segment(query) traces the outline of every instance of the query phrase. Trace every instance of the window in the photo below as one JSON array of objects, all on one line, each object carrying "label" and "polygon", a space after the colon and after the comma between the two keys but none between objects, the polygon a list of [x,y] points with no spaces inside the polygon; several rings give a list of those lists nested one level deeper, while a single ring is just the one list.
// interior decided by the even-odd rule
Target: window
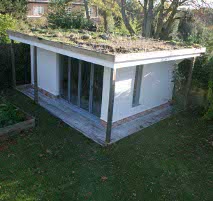
[{"label": "window", "polygon": [[93,12],[93,8],[91,6],[88,10],[90,18],[92,16]]},{"label": "window", "polygon": [[44,14],[44,7],[40,6],[36,6],[38,7],[34,7],[33,12],[34,15],[40,15]]},{"label": "window", "polygon": [[140,105],[139,101],[140,97],[141,85],[142,80],[143,66],[136,66],[135,77],[134,87],[133,94],[133,99],[132,106],[134,107]]}]

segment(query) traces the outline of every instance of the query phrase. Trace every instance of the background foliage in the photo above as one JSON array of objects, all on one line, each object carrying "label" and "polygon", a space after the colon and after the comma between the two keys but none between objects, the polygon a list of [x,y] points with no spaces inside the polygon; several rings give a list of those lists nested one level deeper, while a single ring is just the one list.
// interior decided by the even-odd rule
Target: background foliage
[{"label": "background foliage", "polygon": [[6,30],[11,29],[15,29],[17,22],[18,21],[11,16],[12,15],[6,14],[0,14],[0,44],[4,43],[8,43],[9,41],[9,39],[7,35]]},{"label": "background foliage", "polygon": [[27,0],[0,0],[0,14],[7,14],[11,15],[17,19],[22,19],[26,18],[26,14],[25,16],[27,9]]},{"label": "background foliage", "polygon": [[[16,74],[17,82],[18,84],[22,84],[29,83],[30,81],[30,49],[29,45],[24,44],[20,43],[19,44],[15,43],[14,45],[15,53]],[[12,86],[11,85],[11,61],[10,44],[0,44],[0,89],[8,87]],[[25,76],[24,66],[25,67],[27,68],[27,72]]]},{"label": "background foliage", "polygon": [[59,0],[55,0],[57,1],[52,1],[52,2],[49,6],[49,12],[47,16],[47,19],[48,23],[51,28],[58,28],[77,29],[90,29],[93,25],[92,21],[86,19],[83,13],[80,9],[79,12],[68,12],[67,9],[67,1]]}]

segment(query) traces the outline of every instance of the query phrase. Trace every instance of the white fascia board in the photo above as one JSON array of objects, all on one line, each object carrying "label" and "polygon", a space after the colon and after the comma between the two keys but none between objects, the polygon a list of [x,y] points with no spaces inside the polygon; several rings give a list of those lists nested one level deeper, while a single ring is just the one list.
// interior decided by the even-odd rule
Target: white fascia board
[{"label": "white fascia board", "polygon": [[[105,59],[99,58],[98,56],[100,53],[103,57],[106,56],[101,53],[96,52],[79,48],[75,47],[80,51],[77,52],[65,49],[66,48],[61,48],[50,45],[45,44],[42,42],[44,39],[41,40],[41,42],[30,40],[20,37],[14,36],[9,34],[9,38],[12,40],[13,40],[27,44],[50,51],[61,54],[67,56],[79,59],[85,61],[100,65],[111,68],[114,68],[114,64],[113,59],[114,61],[114,56],[112,55],[106,55],[110,57],[111,58]],[[95,56],[92,56],[84,54],[83,51],[91,52],[91,55],[94,55],[95,52]],[[81,52],[82,49],[82,54]]]},{"label": "white fascia board", "polygon": [[177,56],[161,58],[145,59],[144,60],[132,61],[123,62],[115,63],[114,67],[117,68],[132,67],[130,66],[142,65],[156,63],[164,62],[169,61],[179,60],[188,59],[196,57],[198,57],[202,54],[193,54],[191,55],[187,55]]},{"label": "white fascia board", "polygon": [[144,53],[135,53],[119,55],[116,55],[115,60],[115,67],[118,68],[128,67],[138,65],[143,65],[147,64],[163,62],[168,61],[177,60],[190,59],[188,58],[198,57],[202,54],[206,52],[206,48],[192,48],[188,49],[177,50],[165,51],[148,52]]}]

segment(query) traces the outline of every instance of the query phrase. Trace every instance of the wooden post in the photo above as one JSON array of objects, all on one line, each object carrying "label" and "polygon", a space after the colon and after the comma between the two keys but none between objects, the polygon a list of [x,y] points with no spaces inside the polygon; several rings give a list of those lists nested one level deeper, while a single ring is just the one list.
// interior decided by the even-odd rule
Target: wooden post
[{"label": "wooden post", "polygon": [[14,40],[11,40],[11,55],[12,69],[12,87],[15,88],[16,88],[16,74],[15,63],[15,59],[14,44]]},{"label": "wooden post", "polygon": [[114,101],[115,88],[116,74],[116,69],[111,69],[110,76],[110,85],[109,94],[108,111],[107,123],[106,134],[106,138],[105,140],[106,144],[109,144],[111,140],[112,123],[113,119],[113,115]]},{"label": "wooden post", "polygon": [[68,101],[71,102],[71,59],[69,56],[68,61]]},{"label": "wooden post", "polygon": [[25,84],[27,84],[27,65],[25,63],[24,68],[24,80],[25,78],[24,83]]},{"label": "wooden post", "polygon": [[34,63],[33,67],[34,65],[33,71],[34,69],[34,99],[35,103],[39,104],[38,103],[38,79],[37,64],[37,47],[35,46],[33,46],[33,65]]},{"label": "wooden post", "polygon": [[188,105],[188,101],[189,95],[191,88],[192,77],[194,65],[195,65],[196,57],[194,57],[191,61],[188,77],[186,87],[185,97],[184,104],[184,108],[186,109]]},{"label": "wooden post", "polygon": [[91,64],[90,78],[90,82],[89,97],[89,112],[92,113],[93,101],[93,92],[94,78],[94,64]]},{"label": "wooden post", "polygon": [[78,101],[76,102],[79,104],[77,104],[79,108],[81,105],[81,93],[82,79],[82,62],[83,61],[79,60],[79,64],[78,79]]}]

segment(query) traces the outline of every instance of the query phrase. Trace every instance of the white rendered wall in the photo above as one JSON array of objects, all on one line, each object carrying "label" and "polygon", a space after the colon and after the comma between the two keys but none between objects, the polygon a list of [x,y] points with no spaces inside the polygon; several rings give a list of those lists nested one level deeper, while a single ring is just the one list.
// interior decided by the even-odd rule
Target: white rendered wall
[{"label": "white rendered wall", "polygon": [[[37,48],[37,58],[38,82],[38,87],[45,90],[50,93],[56,96],[60,94],[60,83],[59,64],[59,55],[56,53],[39,48]],[[34,83],[33,74],[33,51],[31,46],[31,71],[32,83]]]},{"label": "white rendered wall", "polygon": [[[133,92],[134,86],[135,73],[136,67],[131,67],[118,69],[116,74],[115,98],[114,105],[113,122],[117,121],[144,111],[163,104],[167,102],[172,99],[173,83],[172,81],[173,79],[174,62],[163,62],[154,64],[144,65],[142,78],[142,83],[140,97],[140,106],[132,107]],[[107,116],[102,117],[104,120]]]},{"label": "white rendered wall", "polygon": [[105,67],[104,68],[103,82],[102,99],[101,116],[100,118],[105,121],[107,122],[108,109],[109,95],[110,78],[110,76],[111,68]]}]

